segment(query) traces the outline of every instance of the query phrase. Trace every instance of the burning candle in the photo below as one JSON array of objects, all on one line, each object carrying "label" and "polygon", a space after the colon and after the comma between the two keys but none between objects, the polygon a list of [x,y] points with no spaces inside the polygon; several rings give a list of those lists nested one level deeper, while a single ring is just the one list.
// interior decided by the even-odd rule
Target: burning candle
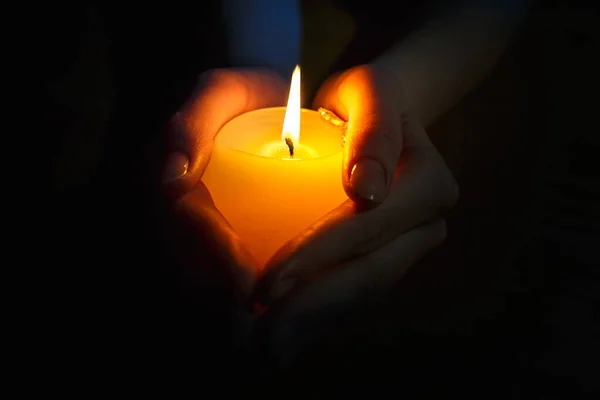
[{"label": "burning candle", "polygon": [[342,164],[342,143],[343,133],[342,122],[323,111],[300,109],[300,70],[297,66],[292,76],[287,107],[266,108],[244,114],[227,123],[216,136],[210,162],[202,178],[212,196],[216,206],[237,232],[248,249],[261,267],[284,244],[321,217],[347,199],[341,182]]}]

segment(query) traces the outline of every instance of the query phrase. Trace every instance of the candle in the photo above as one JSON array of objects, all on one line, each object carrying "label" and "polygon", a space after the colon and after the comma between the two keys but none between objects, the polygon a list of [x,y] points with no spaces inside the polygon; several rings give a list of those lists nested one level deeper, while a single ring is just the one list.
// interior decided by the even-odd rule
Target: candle
[{"label": "candle", "polygon": [[261,267],[280,247],[314,222],[347,199],[341,182],[343,128],[337,123],[322,117],[322,113],[300,108],[300,70],[297,66],[292,77],[287,107],[266,108],[244,114],[227,123],[216,136],[210,161],[202,179],[212,196],[216,206],[240,236],[243,242]]}]

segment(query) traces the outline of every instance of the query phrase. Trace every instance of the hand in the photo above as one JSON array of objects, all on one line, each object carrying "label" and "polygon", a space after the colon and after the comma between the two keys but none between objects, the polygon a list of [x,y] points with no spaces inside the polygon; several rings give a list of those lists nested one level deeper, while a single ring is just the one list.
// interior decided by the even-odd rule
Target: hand
[{"label": "hand", "polygon": [[237,70],[211,70],[202,75],[194,93],[172,120],[166,146],[167,152],[163,170],[163,190],[168,194],[167,209],[169,213],[167,234],[173,245],[173,253],[178,257],[183,269],[180,279],[185,293],[190,300],[196,300],[200,294],[206,296],[202,301],[207,302],[207,290],[220,289],[218,298],[208,298],[211,310],[228,306],[239,311],[245,304],[256,279],[258,271],[256,263],[240,241],[239,237],[215,207],[209,192],[200,180],[209,161],[214,137],[222,126],[238,115],[259,108],[284,105],[288,89],[288,83],[273,72],[255,69]]},{"label": "hand", "polygon": [[262,328],[268,336],[267,342],[271,351],[284,361],[291,358],[335,317],[366,301],[372,300],[389,289],[410,266],[430,250],[443,242],[446,235],[444,212],[454,205],[458,197],[458,186],[421,125],[410,115],[400,94],[391,90],[392,84],[382,73],[369,66],[360,66],[327,81],[316,97],[315,106],[328,108],[347,121],[347,128],[343,167],[343,184],[351,199],[284,246],[269,262],[254,294],[255,300],[270,308],[265,315]]}]

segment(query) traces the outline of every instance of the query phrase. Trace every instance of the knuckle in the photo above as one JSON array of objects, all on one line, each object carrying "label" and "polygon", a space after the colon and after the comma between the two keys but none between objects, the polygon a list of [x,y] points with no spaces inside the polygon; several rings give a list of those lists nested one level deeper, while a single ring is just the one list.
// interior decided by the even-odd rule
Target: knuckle
[{"label": "knuckle", "polygon": [[344,89],[347,87],[354,89],[358,88],[365,89],[372,87],[375,81],[375,71],[371,66],[367,65],[360,65],[349,70],[340,76],[344,85]]},{"label": "knuckle", "polygon": [[173,114],[167,124],[169,134],[174,135],[180,135],[185,126],[187,116],[186,111],[182,109]]},{"label": "knuckle", "polygon": [[349,144],[353,150],[354,155],[368,155],[377,159],[387,160],[391,164],[396,164],[398,160],[398,155],[402,146],[402,137],[401,133],[393,127],[378,120],[378,116],[365,116],[365,121],[369,121],[362,124],[362,126],[354,128],[349,136],[350,142]]},{"label": "knuckle", "polygon": [[209,87],[218,84],[220,85],[224,83],[235,83],[238,79],[238,72],[228,69],[222,68],[220,69],[215,69],[209,70],[201,74],[199,78],[198,83],[200,87]]},{"label": "knuckle", "polygon": [[170,149],[186,149],[191,145],[193,134],[192,136],[193,117],[187,109],[184,107],[175,113],[168,122],[166,131],[167,135],[167,142]]},{"label": "knuckle", "polygon": [[356,225],[356,237],[359,239],[355,242],[354,249],[355,255],[361,255],[366,254],[384,245],[389,241],[390,223],[390,219],[382,218],[368,218]]},{"label": "knuckle", "polygon": [[350,138],[356,147],[362,147],[366,145],[372,138],[372,133],[379,131],[380,125],[378,122],[378,116],[373,113],[368,114],[362,114],[361,117],[362,120],[358,123],[355,123],[355,121],[350,121]]},{"label": "knuckle", "polygon": [[200,74],[197,79],[196,86],[193,92],[177,113],[173,117],[170,122],[172,126],[177,124],[186,127],[192,123],[194,119],[194,110],[196,103],[204,92],[214,90],[223,90],[234,91],[241,87],[242,83],[240,73],[234,70],[224,68],[220,69],[211,69]]},{"label": "knuckle", "polygon": [[389,146],[394,149],[399,149],[402,145],[402,141],[401,134],[393,129],[381,127],[379,131],[386,147]]}]

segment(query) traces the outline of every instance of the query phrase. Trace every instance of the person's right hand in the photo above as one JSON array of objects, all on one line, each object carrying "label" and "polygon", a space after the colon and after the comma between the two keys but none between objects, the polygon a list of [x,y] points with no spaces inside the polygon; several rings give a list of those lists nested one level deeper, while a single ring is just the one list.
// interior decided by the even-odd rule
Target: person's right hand
[{"label": "person's right hand", "polygon": [[[244,308],[244,303],[252,288],[258,273],[258,266],[240,241],[239,237],[216,208],[208,191],[201,180],[210,158],[214,138],[221,127],[237,116],[255,109],[285,105],[288,89],[288,83],[274,71],[257,69],[225,69],[208,71],[201,76],[197,87],[184,106],[175,114],[170,123],[162,179],[162,189],[167,200],[166,204],[168,228],[166,232],[171,245],[172,252],[183,268],[179,277],[184,293],[193,298],[203,294],[207,287],[220,288],[219,292],[232,301],[231,305],[238,309]],[[221,298],[211,298],[213,307],[222,308]]]},{"label": "person's right hand", "polygon": [[457,202],[459,190],[454,177],[417,118],[412,114],[400,85],[394,85],[394,78],[372,64],[355,67],[332,78],[320,89],[314,105],[330,110],[347,122],[341,169],[344,187],[350,199],[289,241],[267,262],[255,292],[255,300],[268,309],[260,324],[268,339],[263,341],[269,351],[283,363],[290,362],[324,331],[335,325],[338,319],[380,298],[382,294],[389,292],[410,266],[443,242],[446,236],[445,214]]}]

